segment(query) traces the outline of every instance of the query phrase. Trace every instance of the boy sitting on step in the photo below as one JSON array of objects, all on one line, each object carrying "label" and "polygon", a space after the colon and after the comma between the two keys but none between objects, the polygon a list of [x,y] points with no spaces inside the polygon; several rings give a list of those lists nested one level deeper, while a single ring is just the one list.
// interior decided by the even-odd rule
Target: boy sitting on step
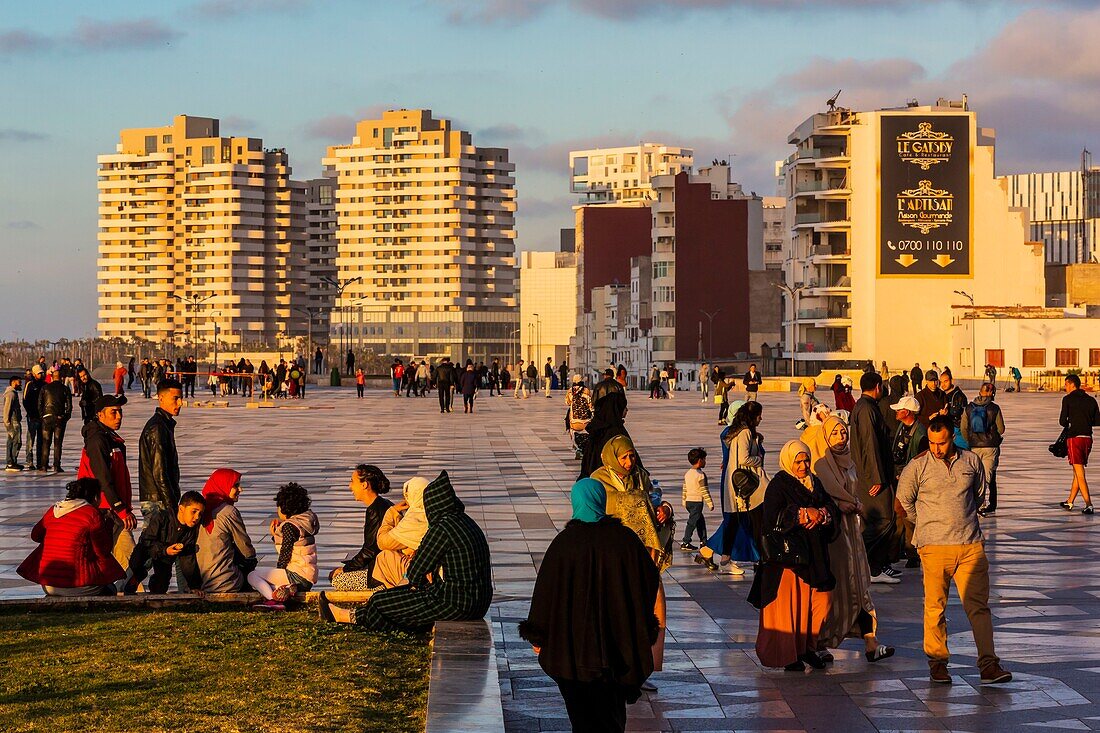
[{"label": "boy sitting on step", "polygon": [[158,594],[167,593],[172,575],[173,566],[178,560],[182,578],[177,578],[177,584],[181,590],[189,590],[202,597],[202,581],[196,560],[198,527],[203,515],[206,503],[202,494],[194,491],[188,491],[182,495],[176,512],[165,511],[155,513],[142,533],[130,559],[131,574],[124,586],[124,593],[128,595],[136,593],[138,586],[147,577],[148,565],[152,564],[153,574],[148,586],[148,592]]}]

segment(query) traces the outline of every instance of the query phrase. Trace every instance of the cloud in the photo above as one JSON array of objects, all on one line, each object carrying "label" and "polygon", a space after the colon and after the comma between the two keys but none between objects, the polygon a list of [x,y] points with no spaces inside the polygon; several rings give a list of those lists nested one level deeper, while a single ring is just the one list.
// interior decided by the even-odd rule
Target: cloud
[{"label": "cloud", "polygon": [[44,49],[51,45],[50,39],[40,34],[23,30],[0,31],[0,55],[12,55],[32,52]]},{"label": "cloud", "polygon": [[396,108],[391,105],[373,104],[358,108],[354,114],[338,113],[324,116],[310,121],[302,125],[302,133],[306,138],[338,143],[350,144],[355,132],[356,123],[361,120],[380,118],[383,112]]},{"label": "cloud", "polygon": [[566,195],[546,198],[520,195],[517,202],[517,213],[526,218],[534,219],[567,217],[571,215],[571,207],[576,204],[579,197]]},{"label": "cloud", "polygon": [[221,129],[226,131],[230,134],[256,131],[262,127],[259,122],[251,118],[235,115],[229,115],[220,118]]},{"label": "cloud", "polygon": [[524,128],[511,123],[503,123],[476,130],[473,134],[476,144],[500,145],[512,142],[520,142],[526,140],[530,140],[543,137],[541,132],[530,128]]},{"label": "cloud", "polygon": [[41,229],[40,225],[33,221],[29,220],[15,220],[7,222],[6,227],[7,229],[16,230],[28,230]]},{"label": "cloud", "polygon": [[189,9],[192,13],[208,17],[222,19],[251,14],[291,13],[308,9],[314,4],[313,0],[204,0],[195,4]]},{"label": "cloud", "polygon": [[925,69],[917,62],[902,58],[863,60],[850,58],[832,59],[818,57],[811,60],[799,71],[779,77],[773,82],[774,86],[797,91],[831,91],[848,86],[889,90],[904,88],[925,77]]},{"label": "cloud", "polygon": [[183,36],[183,34],[152,18],[141,18],[132,20],[100,21],[81,17],[76,27],[68,37],[68,41],[77,48],[88,51],[101,51],[128,48],[135,48],[164,45]]},{"label": "cloud", "polygon": [[8,141],[21,143],[28,142],[35,142],[47,140],[49,135],[29,130],[14,128],[0,128],[0,142]]}]

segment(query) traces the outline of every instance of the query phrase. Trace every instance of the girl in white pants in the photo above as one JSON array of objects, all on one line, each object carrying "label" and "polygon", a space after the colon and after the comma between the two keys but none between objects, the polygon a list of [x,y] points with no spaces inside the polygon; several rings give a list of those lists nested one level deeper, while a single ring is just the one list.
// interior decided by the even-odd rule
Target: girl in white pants
[{"label": "girl in white pants", "polygon": [[283,610],[285,601],[293,597],[297,592],[310,590],[317,579],[317,556],[314,538],[319,528],[318,517],[309,509],[311,501],[305,488],[292,482],[281,486],[275,500],[278,508],[278,518],[272,521],[270,529],[279,556],[276,568],[260,567],[248,574],[248,582],[266,601],[253,607],[259,610]]}]

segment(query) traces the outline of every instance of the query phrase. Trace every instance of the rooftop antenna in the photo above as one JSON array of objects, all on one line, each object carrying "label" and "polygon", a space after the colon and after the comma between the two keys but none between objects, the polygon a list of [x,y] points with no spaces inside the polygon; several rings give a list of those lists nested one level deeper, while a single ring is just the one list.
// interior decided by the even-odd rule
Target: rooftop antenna
[{"label": "rooftop antenna", "polygon": [[838,89],[838,90],[827,102],[828,111],[834,111],[836,107],[836,102],[842,91],[842,89]]}]

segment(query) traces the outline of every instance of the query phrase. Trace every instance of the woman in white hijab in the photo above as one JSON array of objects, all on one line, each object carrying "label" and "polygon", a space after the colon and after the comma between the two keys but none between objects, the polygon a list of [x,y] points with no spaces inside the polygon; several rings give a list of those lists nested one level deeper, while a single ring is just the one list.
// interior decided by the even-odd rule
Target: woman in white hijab
[{"label": "woman in white hijab", "polygon": [[823,428],[828,450],[815,465],[814,471],[841,512],[838,522],[841,528],[840,536],[829,548],[830,567],[836,582],[828,615],[818,637],[818,649],[825,661],[832,661],[832,655],[827,649],[838,648],[845,637],[862,638],[865,644],[865,657],[872,663],[894,655],[894,648],[879,644],[876,634],[877,618],[870,592],[870,574],[860,521],[862,507],[858,496],[856,475],[849,448],[849,433],[847,425],[834,415],[825,421]]},{"label": "woman in white hijab", "polygon": [[391,588],[408,584],[405,572],[428,528],[423,499],[425,489],[429,482],[425,478],[418,476],[406,481],[403,487],[404,500],[388,510],[377,533],[377,544],[380,552],[376,557],[372,578],[380,587]]}]

